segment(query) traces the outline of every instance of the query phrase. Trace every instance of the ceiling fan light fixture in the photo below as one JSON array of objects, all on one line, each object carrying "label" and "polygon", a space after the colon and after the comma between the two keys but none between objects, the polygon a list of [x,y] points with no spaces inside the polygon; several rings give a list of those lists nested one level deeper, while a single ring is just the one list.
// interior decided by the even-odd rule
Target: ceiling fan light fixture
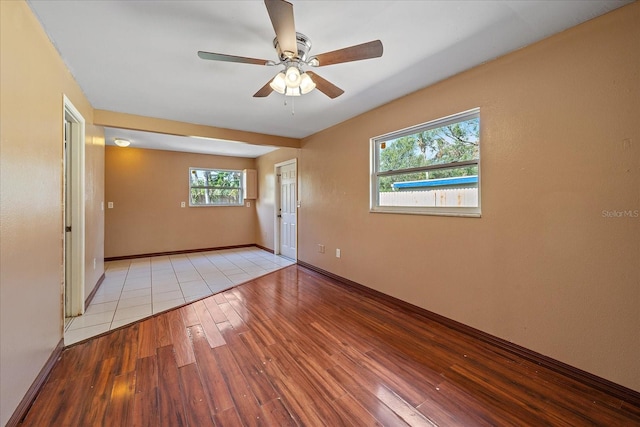
[{"label": "ceiling fan light fixture", "polygon": [[284,73],[280,71],[274,78],[270,84],[270,87],[275,91],[281,94],[284,94],[287,87],[286,84],[286,77]]},{"label": "ceiling fan light fixture", "polygon": [[130,145],[130,141],[125,139],[119,138],[115,138],[114,141],[114,143],[120,147],[126,147]]},{"label": "ceiling fan light fixture", "polygon": [[286,71],[285,76],[286,74],[286,86],[290,88],[299,88],[301,81],[301,75],[300,71],[297,66],[289,66]]},{"label": "ceiling fan light fixture", "polygon": [[315,89],[316,85],[311,78],[307,73],[303,73],[300,80],[300,90],[301,94],[306,94],[310,92],[314,89]]}]

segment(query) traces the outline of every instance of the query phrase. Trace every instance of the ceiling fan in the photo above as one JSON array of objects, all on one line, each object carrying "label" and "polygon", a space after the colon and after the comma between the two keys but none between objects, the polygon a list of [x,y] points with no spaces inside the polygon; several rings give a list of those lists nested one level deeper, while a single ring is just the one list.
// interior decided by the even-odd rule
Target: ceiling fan
[{"label": "ceiling fan", "polygon": [[283,65],[284,69],[255,93],[253,97],[266,97],[273,91],[289,96],[298,96],[309,92],[316,88],[329,97],[333,99],[345,92],[340,88],[311,71],[304,71],[303,66],[317,67],[374,58],[382,56],[383,48],[381,41],[377,40],[313,56],[308,56],[311,45],[311,41],[306,35],[296,32],[294,23],[293,6],[290,2],[283,0],[264,0],[270,19],[276,34],[273,43],[279,58],[279,62],[224,54],[199,51],[198,55],[201,59],[271,66]]}]

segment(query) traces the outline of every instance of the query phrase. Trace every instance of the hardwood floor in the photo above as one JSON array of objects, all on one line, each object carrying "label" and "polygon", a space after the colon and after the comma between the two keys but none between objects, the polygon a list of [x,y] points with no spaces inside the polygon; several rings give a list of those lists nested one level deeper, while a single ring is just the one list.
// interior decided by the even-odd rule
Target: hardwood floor
[{"label": "hardwood floor", "polygon": [[23,426],[350,426],[377,425],[447,426],[530,425],[576,426],[585,425],[621,426],[640,425],[640,408],[544,368],[390,304],[367,297],[327,277],[298,266],[291,266],[243,285],[66,349],[24,420]]}]

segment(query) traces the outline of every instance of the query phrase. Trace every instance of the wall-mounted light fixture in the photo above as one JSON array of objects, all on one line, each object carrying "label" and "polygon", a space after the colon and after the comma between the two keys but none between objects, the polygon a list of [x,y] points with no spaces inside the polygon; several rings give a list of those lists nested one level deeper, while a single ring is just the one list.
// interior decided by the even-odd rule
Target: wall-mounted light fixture
[{"label": "wall-mounted light fixture", "polygon": [[130,141],[125,139],[119,138],[115,138],[114,141],[115,144],[121,147],[126,147],[130,145]]}]

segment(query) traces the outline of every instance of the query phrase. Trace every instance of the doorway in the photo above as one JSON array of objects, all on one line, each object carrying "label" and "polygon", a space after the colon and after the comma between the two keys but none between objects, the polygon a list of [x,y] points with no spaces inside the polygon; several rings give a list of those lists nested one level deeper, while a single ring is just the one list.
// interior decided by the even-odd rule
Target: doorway
[{"label": "doorway", "polygon": [[63,312],[65,319],[65,327],[70,318],[84,313],[84,248],[85,237],[84,198],[85,122],[82,116],[65,95],[64,100],[63,133],[63,201],[62,205],[63,229],[63,255],[64,259],[63,278]]},{"label": "doorway", "polygon": [[275,254],[279,254],[293,260],[297,260],[297,205],[298,201],[297,194],[297,159],[275,164],[276,187],[274,241],[274,248]]}]

